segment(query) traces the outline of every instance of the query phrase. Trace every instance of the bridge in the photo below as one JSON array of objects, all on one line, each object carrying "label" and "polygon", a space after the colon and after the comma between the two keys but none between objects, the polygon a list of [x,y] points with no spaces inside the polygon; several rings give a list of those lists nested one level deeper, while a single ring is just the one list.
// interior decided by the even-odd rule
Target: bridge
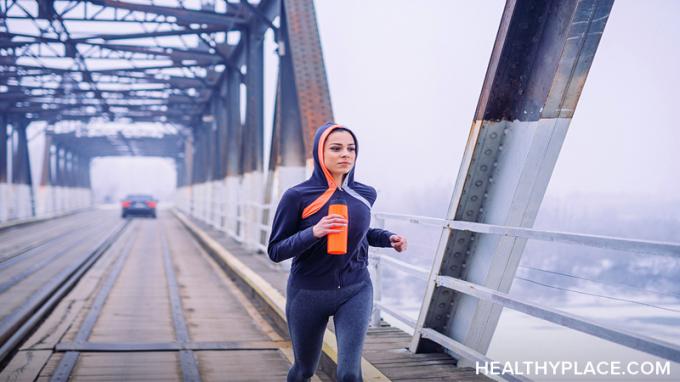
[{"label": "bridge", "polygon": [[[0,1],[0,350],[0,381],[93,380],[281,381],[294,359],[285,317],[285,289],[290,263],[273,264],[266,255],[273,213],[284,190],[306,179],[313,169],[312,144],[315,129],[334,117],[314,1],[304,0],[130,2],[125,0]],[[426,268],[384,249],[372,249],[370,263],[374,291],[374,308],[361,363],[365,380],[524,381],[542,377],[515,373],[479,373],[475,367],[505,361],[488,356],[503,311],[514,311],[568,331],[597,339],[647,360],[665,362],[678,378],[680,344],[524,299],[509,293],[529,240],[635,253],[678,261],[680,243],[535,229],[534,224],[614,3],[610,0],[551,1],[508,0],[503,11],[472,122],[445,218],[412,215],[397,211],[372,211],[372,227],[428,229],[436,234]],[[119,210],[94,203],[90,166],[98,157],[168,157],[177,171],[174,201],[162,201],[157,219],[121,219]],[[424,286],[416,314],[405,312],[383,296],[396,280],[419,280]],[[265,65],[267,41],[273,42],[277,67],[272,126],[265,126]],[[317,381],[335,380],[338,351],[332,321],[326,330]],[[44,142],[40,153],[30,152],[28,131],[36,125]],[[96,128],[107,121],[127,126],[126,131]],[[152,132],[136,126],[151,123],[161,127]]]}]

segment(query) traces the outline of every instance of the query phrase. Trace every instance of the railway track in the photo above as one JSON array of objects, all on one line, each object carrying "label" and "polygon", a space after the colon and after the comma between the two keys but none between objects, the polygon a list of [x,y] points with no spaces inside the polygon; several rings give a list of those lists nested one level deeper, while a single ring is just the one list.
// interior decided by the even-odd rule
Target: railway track
[{"label": "railway track", "polygon": [[[116,239],[127,225],[128,221],[120,221],[107,228],[97,227],[80,230],[64,237],[53,238],[40,245],[0,263],[0,307],[2,305],[0,325],[0,362],[6,363],[8,356],[12,355],[18,346],[36,327],[49,312],[78,281]],[[53,244],[47,247],[47,242]]]},{"label": "railway track", "polygon": [[21,226],[9,228],[0,231],[0,263],[0,267],[6,267],[6,262],[16,261],[15,259],[29,254],[42,247],[48,246],[62,239],[65,234],[78,231],[91,226],[91,218],[97,215],[97,211],[88,211],[57,219],[53,219],[43,222],[35,223],[29,226]]},{"label": "railway track", "polygon": [[253,303],[224,272],[175,218],[169,214],[163,214],[156,220],[133,220],[110,241],[103,252],[79,276],[79,283],[66,295],[61,295],[58,303],[38,327],[39,320],[34,320],[31,336],[18,348],[18,342],[9,350],[13,356],[0,372],[0,381],[19,380],[115,380],[254,381],[284,381],[293,356],[290,341],[266,318],[266,313]]}]

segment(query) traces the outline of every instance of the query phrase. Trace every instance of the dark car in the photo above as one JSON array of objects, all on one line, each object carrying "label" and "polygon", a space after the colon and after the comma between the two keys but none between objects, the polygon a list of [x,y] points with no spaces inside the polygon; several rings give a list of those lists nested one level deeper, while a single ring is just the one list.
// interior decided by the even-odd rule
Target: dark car
[{"label": "dark car", "polygon": [[140,216],[149,216],[156,219],[156,211],[157,201],[151,195],[145,195],[139,194],[137,195],[129,195],[121,202],[122,210],[122,217],[126,218],[133,215]]}]

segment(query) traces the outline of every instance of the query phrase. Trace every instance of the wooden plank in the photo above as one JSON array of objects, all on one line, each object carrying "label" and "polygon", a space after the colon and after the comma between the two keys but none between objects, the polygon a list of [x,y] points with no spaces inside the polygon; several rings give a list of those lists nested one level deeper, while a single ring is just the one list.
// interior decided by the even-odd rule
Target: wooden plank
[{"label": "wooden plank", "polygon": [[21,350],[16,354],[2,371],[0,374],[0,380],[3,381],[27,382],[34,381],[38,376],[40,371],[47,362],[52,353],[50,350]]},{"label": "wooden plank", "polygon": [[201,372],[206,381],[217,381],[221,380],[238,381],[282,381],[286,379],[289,367],[289,362],[280,352],[267,352],[255,351],[243,352],[239,351],[226,353],[222,352],[201,351],[196,353],[198,356],[198,361]]},{"label": "wooden plank", "polygon": [[71,380],[76,381],[82,380],[95,381],[113,381],[150,380],[181,381],[181,371],[179,365],[178,353],[153,353],[81,353]]}]

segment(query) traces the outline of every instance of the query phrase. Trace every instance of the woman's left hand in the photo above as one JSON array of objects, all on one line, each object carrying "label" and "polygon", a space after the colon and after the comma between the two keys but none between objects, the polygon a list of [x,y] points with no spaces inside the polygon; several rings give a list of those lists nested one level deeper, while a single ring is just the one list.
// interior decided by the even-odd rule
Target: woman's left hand
[{"label": "woman's left hand", "polygon": [[390,238],[390,242],[392,247],[398,252],[406,251],[407,247],[407,239],[404,237],[400,235],[391,235]]}]

